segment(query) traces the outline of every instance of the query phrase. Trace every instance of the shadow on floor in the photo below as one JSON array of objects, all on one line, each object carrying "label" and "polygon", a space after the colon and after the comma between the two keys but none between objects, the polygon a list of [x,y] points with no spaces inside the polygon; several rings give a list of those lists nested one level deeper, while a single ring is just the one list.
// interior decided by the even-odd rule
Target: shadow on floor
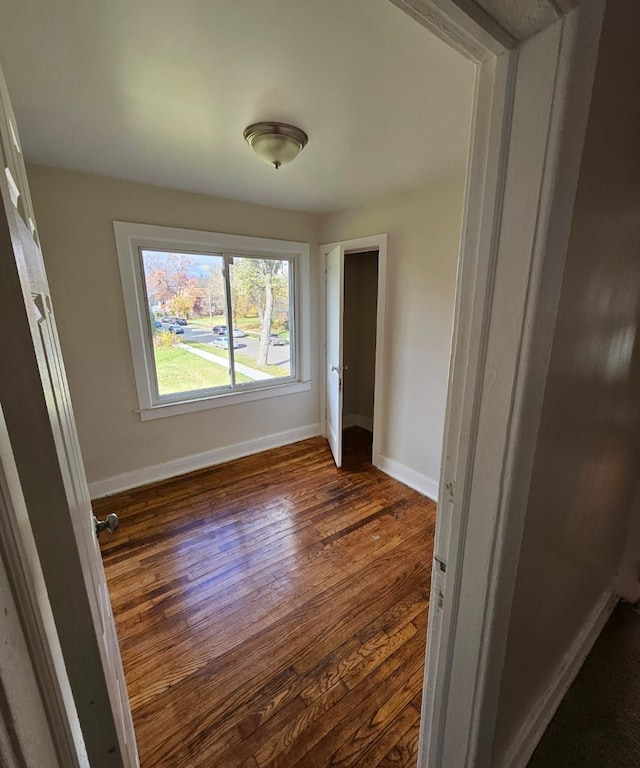
[{"label": "shadow on floor", "polygon": [[348,472],[359,472],[371,467],[372,455],[372,433],[359,427],[351,427],[343,431],[343,464],[342,469]]}]

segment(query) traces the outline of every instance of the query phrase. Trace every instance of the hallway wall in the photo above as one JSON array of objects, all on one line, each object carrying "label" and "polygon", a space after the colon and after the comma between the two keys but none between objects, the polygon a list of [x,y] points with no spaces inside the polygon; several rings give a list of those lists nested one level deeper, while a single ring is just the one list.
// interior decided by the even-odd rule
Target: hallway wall
[{"label": "hallway wall", "polygon": [[497,768],[505,767],[505,754],[557,684],[566,665],[573,662],[580,639],[588,636],[618,585],[617,578],[636,492],[640,454],[640,99],[640,48],[636,42],[640,24],[640,5],[634,0],[609,0],[606,10],[559,307],[514,594],[498,710],[492,765]]}]

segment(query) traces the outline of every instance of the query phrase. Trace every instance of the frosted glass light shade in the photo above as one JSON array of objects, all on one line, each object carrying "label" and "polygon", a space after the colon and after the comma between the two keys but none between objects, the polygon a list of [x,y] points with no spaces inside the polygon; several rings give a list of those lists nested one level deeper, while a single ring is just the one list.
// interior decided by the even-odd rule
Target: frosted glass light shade
[{"label": "frosted glass light shade", "polygon": [[282,165],[291,162],[307,144],[308,138],[304,132],[296,127],[285,124],[273,122],[269,123],[257,123],[246,128],[243,135],[245,139],[260,159],[278,169]]}]

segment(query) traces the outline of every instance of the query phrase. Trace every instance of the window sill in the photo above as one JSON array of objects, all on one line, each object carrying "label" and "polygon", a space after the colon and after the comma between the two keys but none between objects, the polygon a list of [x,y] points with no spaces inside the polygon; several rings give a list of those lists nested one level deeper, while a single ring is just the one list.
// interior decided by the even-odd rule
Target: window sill
[{"label": "window sill", "polygon": [[260,389],[253,389],[243,392],[233,392],[191,400],[161,404],[148,408],[144,408],[138,411],[142,421],[152,420],[220,407],[224,407],[264,399],[288,395],[311,390],[311,381],[286,383],[280,386],[271,386]]}]

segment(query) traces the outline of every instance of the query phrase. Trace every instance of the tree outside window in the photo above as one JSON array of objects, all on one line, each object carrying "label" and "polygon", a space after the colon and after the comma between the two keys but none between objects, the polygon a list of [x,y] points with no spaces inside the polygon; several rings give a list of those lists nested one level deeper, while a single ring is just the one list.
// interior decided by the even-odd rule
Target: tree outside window
[{"label": "tree outside window", "polygon": [[[285,258],[261,258],[215,254],[168,252],[141,248],[140,254],[152,334],[157,390],[160,397],[174,397],[179,393],[213,389],[238,389],[265,385],[293,377],[290,336],[292,260]],[[227,291],[232,302],[228,309],[226,302]]]}]

